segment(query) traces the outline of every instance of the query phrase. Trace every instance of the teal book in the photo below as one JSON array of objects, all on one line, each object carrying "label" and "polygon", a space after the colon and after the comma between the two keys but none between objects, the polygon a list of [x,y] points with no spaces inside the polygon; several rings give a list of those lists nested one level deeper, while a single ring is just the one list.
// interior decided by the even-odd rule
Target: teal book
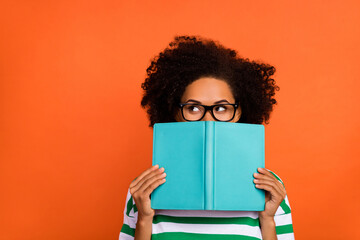
[{"label": "teal book", "polygon": [[265,168],[264,126],[259,124],[250,124],[208,121],[197,121],[195,122],[182,122],[160,123],[154,125],[153,136],[153,165],[158,165],[165,168],[166,175],[166,182],[155,189],[151,195],[151,208],[156,209],[189,210],[214,210],[237,211],[263,211],[265,206],[265,195],[263,190],[255,188],[253,175],[258,167]]}]

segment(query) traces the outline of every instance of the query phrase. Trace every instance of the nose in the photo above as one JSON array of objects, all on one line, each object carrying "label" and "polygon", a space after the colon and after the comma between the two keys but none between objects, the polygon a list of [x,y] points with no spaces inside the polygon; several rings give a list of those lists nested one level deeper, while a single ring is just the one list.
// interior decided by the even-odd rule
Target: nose
[{"label": "nose", "polygon": [[215,120],[211,114],[212,113],[208,110],[205,114],[205,116],[200,120],[203,121],[215,121]]}]

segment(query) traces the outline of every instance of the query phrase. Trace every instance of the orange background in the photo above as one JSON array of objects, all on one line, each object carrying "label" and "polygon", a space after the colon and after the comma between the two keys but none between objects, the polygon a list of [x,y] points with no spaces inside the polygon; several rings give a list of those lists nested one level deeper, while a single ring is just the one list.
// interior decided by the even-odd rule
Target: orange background
[{"label": "orange background", "polygon": [[152,133],[144,110],[140,106],[142,92],[140,86],[145,77],[145,70],[151,59],[178,34],[196,34],[217,40],[226,46],[236,49],[242,56],[272,64],[277,68],[276,79],[281,89],[277,94],[278,103],[266,129],[266,166],[284,179],[292,209],[295,235],[297,239],[355,239],[359,236],[359,192],[358,188],[360,115],[359,99],[360,17],[360,4],[356,1],[121,1],[3,1],[0,6],[0,239],[117,239],[121,228],[127,188],[131,180],[151,164]]}]

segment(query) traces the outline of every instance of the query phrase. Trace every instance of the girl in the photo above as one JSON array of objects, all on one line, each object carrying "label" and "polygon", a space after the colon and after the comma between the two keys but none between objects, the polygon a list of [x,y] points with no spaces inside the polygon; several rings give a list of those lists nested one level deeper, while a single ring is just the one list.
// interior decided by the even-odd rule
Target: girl
[{"label": "girl", "polygon": [[[162,52],[153,60],[147,70],[147,77],[142,86],[144,93],[141,103],[149,115],[151,128],[156,123],[182,121],[223,121],[259,124],[268,123],[269,117],[275,103],[274,94],[279,88],[271,77],[276,70],[273,66],[254,62],[238,57],[236,51],[224,47],[216,42],[195,37],[179,36]],[[150,194],[160,185],[166,181],[166,175],[165,170],[156,165],[145,170],[130,184],[124,214],[124,223],[119,236],[119,240],[183,239],[294,239],[290,207],[282,181],[273,172],[259,167],[253,178],[256,188],[265,190],[266,196],[265,210],[261,212],[229,211],[210,211],[152,210],[151,205]]]}]

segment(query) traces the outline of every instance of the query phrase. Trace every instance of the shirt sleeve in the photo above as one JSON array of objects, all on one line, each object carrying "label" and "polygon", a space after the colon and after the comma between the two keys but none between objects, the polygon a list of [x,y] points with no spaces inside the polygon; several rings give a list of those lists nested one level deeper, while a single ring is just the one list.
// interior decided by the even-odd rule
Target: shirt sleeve
[{"label": "shirt sleeve", "polygon": [[124,218],[122,227],[119,236],[119,240],[134,240],[135,230],[138,214],[138,212],[134,201],[130,193],[130,190],[128,189],[125,205],[124,214]]},{"label": "shirt sleeve", "polygon": [[[290,205],[287,194],[284,199],[281,203],[275,214],[274,218],[276,226],[276,231],[278,239],[279,240],[295,240],[294,235]],[[283,181],[274,173],[270,171],[283,185],[285,188]]]}]

